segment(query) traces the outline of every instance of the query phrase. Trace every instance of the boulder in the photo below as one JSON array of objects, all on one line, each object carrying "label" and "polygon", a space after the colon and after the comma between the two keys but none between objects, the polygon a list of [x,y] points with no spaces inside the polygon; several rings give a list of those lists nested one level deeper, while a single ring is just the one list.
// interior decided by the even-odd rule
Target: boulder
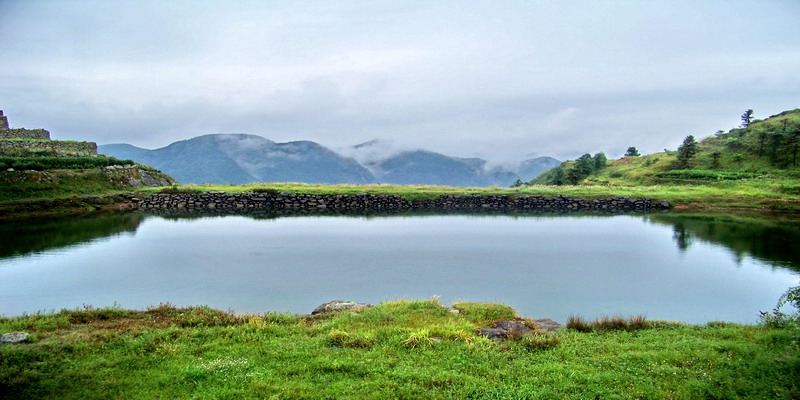
[{"label": "boulder", "polygon": [[344,311],[356,311],[364,309],[372,306],[372,305],[363,303],[359,303],[351,301],[336,300],[322,304],[314,309],[311,314],[313,315],[325,313]]},{"label": "boulder", "polygon": [[11,344],[15,344],[22,343],[28,341],[30,334],[23,332],[13,332],[0,335],[0,343]]},{"label": "boulder", "polygon": [[539,329],[546,332],[551,332],[556,330],[562,326],[561,324],[551,319],[535,319],[534,321]]}]

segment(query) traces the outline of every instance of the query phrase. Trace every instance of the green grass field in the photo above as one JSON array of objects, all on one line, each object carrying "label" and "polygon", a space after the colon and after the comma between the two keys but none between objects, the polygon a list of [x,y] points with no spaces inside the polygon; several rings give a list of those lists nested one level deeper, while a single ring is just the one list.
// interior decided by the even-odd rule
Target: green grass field
[{"label": "green grass field", "polygon": [[698,326],[646,321],[637,330],[598,330],[586,333],[564,328],[552,333],[542,333],[497,343],[475,334],[479,328],[491,326],[492,321],[514,317],[514,311],[503,305],[465,303],[453,305],[462,312],[455,314],[434,300],[389,302],[361,311],[309,317],[284,314],[234,315],[202,307],[180,309],[164,305],[140,312],[112,308],[71,311],[0,320],[0,333],[24,330],[32,333],[32,343],[0,346],[0,389],[3,399],[150,399],[158,398],[237,399],[260,398],[285,399],[514,399],[543,398],[576,399],[596,398],[611,399],[787,399],[800,397],[800,359],[797,330],[719,323]]}]

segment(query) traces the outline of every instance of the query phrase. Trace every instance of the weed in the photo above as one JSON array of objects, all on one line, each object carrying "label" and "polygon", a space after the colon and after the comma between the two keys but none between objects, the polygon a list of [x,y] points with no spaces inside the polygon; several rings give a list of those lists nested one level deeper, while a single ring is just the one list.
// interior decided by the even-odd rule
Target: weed
[{"label": "weed", "polygon": [[579,332],[608,331],[632,331],[651,328],[651,324],[646,319],[644,315],[639,315],[626,318],[619,316],[604,316],[591,322],[585,321],[582,317],[574,315],[570,315],[567,322],[567,328],[575,330]]},{"label": "weed", "polygon": [[403,345],[409,348],[428,347],[432,346],[436,341],[435,337],[431,335],[430,329],[418,329],[413,331],[412,331],[406,339],[402,341]]}]

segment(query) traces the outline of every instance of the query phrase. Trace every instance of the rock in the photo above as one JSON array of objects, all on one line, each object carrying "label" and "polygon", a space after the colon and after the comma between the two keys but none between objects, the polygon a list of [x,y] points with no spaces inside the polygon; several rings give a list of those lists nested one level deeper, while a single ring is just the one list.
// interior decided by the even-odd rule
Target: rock
[{"label": "rock", "polygon": [[660,205],[664,208],[670,208],[670,203],[668,201],[664,200],[663,199],[660,203]]},{"label": "rock", "polygon": [[330,302],[322,304],[314,309],[311,314],[314,315],[322,313],[326,313],[344,311],[355,311],[364,309],[372,306],[372,305],[363,303],[359,303],[351,301],[335,300]]},{"label": "rock", "polygon": [[495,327],[499,329],[506,331],[507,336],[512,337],[517,337],[532,333],[535,331],[522,322],[518,321],[499,321],[495,323]]},{"label": "rock", "polygon": [[13,172],[16,171],[12,168],[9,168],[5,171],[9,172]]},{"label": "rock", "polygon": [[508,337],[506,332],[504,329],[490,328],[485,328],[480,330],[479,334],[488,338],[495,341],[502,341]]},{"label": "rock", "polygon": [[485,328],[480,330],[479,334],[495,341],[501,341],[511,337],[520,337],[534,332],[533,330],[522,322],[506,320],[495,322],[495,328]]},{"label": "rock", "polygon": [[0,342],[7,344],[17,344],[22,343],[28,341],[30,334],[23,332],[13,332],[0,335]]},{"label": "rock", "polygon": [[550,332],[554,331],[562,326],[561,324],[557,322],[550,319],[535,319],[534,321],[539,329],[546,332]]}]

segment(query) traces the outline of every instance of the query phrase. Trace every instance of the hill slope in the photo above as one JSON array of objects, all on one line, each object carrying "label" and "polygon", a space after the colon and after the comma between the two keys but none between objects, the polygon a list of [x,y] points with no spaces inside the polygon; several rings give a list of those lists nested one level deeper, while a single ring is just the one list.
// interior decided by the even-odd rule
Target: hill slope
[{"label": "hill slope", "polygon": [[683,167],[678,161],[679,151],[667,151],[641,156],[630,156],[608,162],[603,168],[592,168],[590,173],[581,175],[574,172],[580,169],[579,160],[567,161],[532,180],[528,184],[598,184],[631,185],[675,183],[695,183],[744,180],[753,178],[779,180],[781,185],[795,185],[800,177],[800,108],[772,116],[764,120],[755,120],[745,128],[734,128],[727,132],[721,131],[696,143],[696,152]]}]

